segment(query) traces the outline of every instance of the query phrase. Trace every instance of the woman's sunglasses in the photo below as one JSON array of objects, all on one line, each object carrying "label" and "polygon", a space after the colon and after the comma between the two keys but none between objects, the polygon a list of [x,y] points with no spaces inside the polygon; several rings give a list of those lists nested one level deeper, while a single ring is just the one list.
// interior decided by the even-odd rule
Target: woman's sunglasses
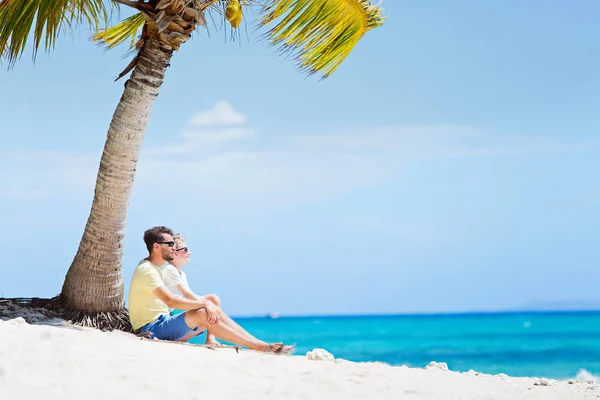
[{"label": "woman's sunglasses", "polygon": [[176,249],[176,251],[180,252],[178,251],[183,251],[187,253],[188,252],[188,248],[186,247],[182,247],[184,248]]}]

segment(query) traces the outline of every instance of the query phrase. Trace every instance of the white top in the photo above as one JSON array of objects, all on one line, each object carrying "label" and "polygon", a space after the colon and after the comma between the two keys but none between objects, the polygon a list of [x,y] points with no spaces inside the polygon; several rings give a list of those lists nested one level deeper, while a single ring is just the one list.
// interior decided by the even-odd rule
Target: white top
[{"label": "white top", "polygon": [[[189,286],[185,272],[179,270],[171,264],[167,264],[167,265],[163,267],[162,273],[164,282],[166,287],[175,295],[180,297],[184,297],[178,288],[179,284],[180,285],[190,291],[191,291]],[[170,308],[170,312],[174,310],[174,308]]]}]

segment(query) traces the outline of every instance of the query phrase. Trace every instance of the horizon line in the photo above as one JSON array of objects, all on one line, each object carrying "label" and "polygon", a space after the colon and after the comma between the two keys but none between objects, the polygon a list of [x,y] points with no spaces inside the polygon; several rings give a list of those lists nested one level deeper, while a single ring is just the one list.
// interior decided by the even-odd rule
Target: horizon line
[{"label": "horizon line", "polygon": [[266,319],[319,318],[368,317],[404,317],[465,316],[505,315],[526,314],[589,314],[600,313],[600,307],[596,308],[566,309],[528,309],[500,310],[494,311],[490,310],[472,311],[454,311],[412,312],[390,313],[360,313],[354,314],[350,313],[346,314],[282,314],[275,312],[270,312],[262,314],[231,316],[235,318],[258,319]]}]

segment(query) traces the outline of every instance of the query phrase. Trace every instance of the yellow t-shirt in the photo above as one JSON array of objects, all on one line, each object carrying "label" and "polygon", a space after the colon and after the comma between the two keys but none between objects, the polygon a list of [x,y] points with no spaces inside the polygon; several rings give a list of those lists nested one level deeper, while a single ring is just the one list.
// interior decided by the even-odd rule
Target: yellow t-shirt
[{"label": "yellow t-shirt", "polygon": [[135,331],[147,324],[156,320],[162,315],[169,316],[169,310],[168,306],[152,293],[155,289],[164,285],[161,268],[154,265],[149,260],[142,260],[135,269],[130,286],[128,300],[130,319],[133,330]]}]

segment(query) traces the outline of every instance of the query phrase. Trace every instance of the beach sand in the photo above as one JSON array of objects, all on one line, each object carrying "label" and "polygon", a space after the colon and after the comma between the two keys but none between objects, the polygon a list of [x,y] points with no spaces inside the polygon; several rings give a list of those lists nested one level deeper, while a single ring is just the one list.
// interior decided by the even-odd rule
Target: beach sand
[{"label": "beach sand", "polygon": [[444,370],[444,363],[422,369],[390,366],[380,363],[355,363],[342,360],[326,361],[308,360],[305,354],[290,356],[272,355],[243,350],[238,353],[233,348],[209,349],[199,346],[145,340],[123,332],[102,332],[95,329],[76,327],[57,320],[51,322],[29,316],[27,323],[22,317],[0,320],[0,399],[40,398],[45,399],[262,399],[344,399],[481,400],[520,399],[559,400],[600,399],[600,387],[592,382],[547,380],[538,378],[515,378],[502,375],[491,376],[474,372],[462,373]]}]

